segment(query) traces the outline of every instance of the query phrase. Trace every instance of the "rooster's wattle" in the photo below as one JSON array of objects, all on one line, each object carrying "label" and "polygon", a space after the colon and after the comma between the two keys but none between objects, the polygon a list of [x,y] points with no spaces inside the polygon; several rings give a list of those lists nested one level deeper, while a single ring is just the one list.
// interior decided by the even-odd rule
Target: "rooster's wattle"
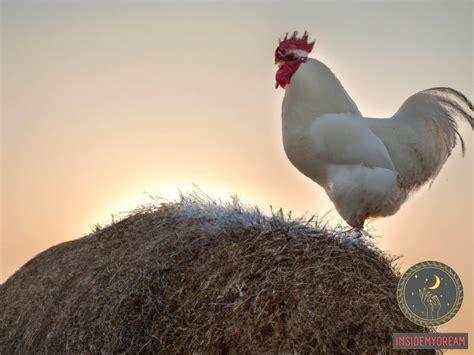
[{"label": "rooster's wattle", "polygon": [[339,213],[350,226],[362,229],[367,218],[393,215],[407,199],[410,193],[437,176],[459,139],[464,153],[464,143],[457,129],[457,121],[464,118],[474,129],[473,104],[461,93],[453,89],[441,87],[424,90],[409,97],[391,118],[383,119],[369,118],[362,116],[356,105],[339,81],[327,66],[316,59],[308,58],[314,44],[309,42],[307,32],[299,39],[296,32],[290,38],[286,37],[280,42],[275,54],[275,61],[279,66],[276,76],[276,85],[286,89],[282,107],[282,125],[284,149],[291,163],[302,173],[323,187]]}]

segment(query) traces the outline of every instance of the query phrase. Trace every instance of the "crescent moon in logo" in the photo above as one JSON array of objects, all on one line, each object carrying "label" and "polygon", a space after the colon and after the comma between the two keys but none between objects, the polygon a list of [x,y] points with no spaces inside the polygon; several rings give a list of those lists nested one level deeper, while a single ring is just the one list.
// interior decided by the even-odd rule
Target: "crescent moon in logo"
[{"label": "crescent moon in logo", "polygon": [[440,277],[439,279],[438,275],[435,274],[434,276],[435,278],[435,284],[432,286],[428,288],[432,290],[433,290],[438,288],[440,284]]}]

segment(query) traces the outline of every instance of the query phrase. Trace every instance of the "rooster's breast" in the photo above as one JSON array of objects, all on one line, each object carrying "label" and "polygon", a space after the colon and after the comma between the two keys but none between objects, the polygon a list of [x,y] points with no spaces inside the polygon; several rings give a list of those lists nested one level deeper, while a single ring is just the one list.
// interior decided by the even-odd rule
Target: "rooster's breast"
[{"label": "rooster's breast", "polygon": [[289,160],[300,172],[320,185],[325,187],[327,183],[327,167],[325,162],[318,156],[317,152],[314,148],[308,130],[304,129],[292,129],[283,125],[283,144],[285,152]]}]

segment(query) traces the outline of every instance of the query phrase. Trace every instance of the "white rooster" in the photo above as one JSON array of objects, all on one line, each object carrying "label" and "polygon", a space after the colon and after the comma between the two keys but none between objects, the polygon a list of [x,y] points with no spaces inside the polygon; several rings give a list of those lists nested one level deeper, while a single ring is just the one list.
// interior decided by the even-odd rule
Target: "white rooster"
[{"label": "white rooster", "polygon": [[433,88],[422,91],[408,98],[393,116],[387,119],[364,118],[340,82],[326,65],[316,59],[308,58],[314,44],[309,42],[307,33],[298,39],[296,31],[292,37],[281,40],[275,52],[275,61],[279,66],[276,76],[276,85],[286,89],[282,107],[282,125],[284,149],[291,163],[302,173],[323,187],[339,213],[350,226],[358,229],[363,228],[366,219],[393,215],[407,199],[409,194],[427,182],[435,178],[456,144],[459,136],[464,154],[464,143],[457,129],[457,119],[464,119],[474,128],[473,105],[462,93],[450,88]]}]

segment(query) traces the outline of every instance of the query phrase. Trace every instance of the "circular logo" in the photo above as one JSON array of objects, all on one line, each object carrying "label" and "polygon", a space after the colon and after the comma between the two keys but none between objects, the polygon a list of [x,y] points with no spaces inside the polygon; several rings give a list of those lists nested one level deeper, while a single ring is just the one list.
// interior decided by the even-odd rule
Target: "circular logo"
[{"label": "circular logo", "polygon": [[445,323],[454,317],[460,308],[463,300],[463,289],[461,281],[455,271],[445,264],[435,261],[425,261],[416,264],[407,270],[398,283],[397,292],[398,303],[401,310],[408,319],[417,324],[423,326],[438,326]]}]

